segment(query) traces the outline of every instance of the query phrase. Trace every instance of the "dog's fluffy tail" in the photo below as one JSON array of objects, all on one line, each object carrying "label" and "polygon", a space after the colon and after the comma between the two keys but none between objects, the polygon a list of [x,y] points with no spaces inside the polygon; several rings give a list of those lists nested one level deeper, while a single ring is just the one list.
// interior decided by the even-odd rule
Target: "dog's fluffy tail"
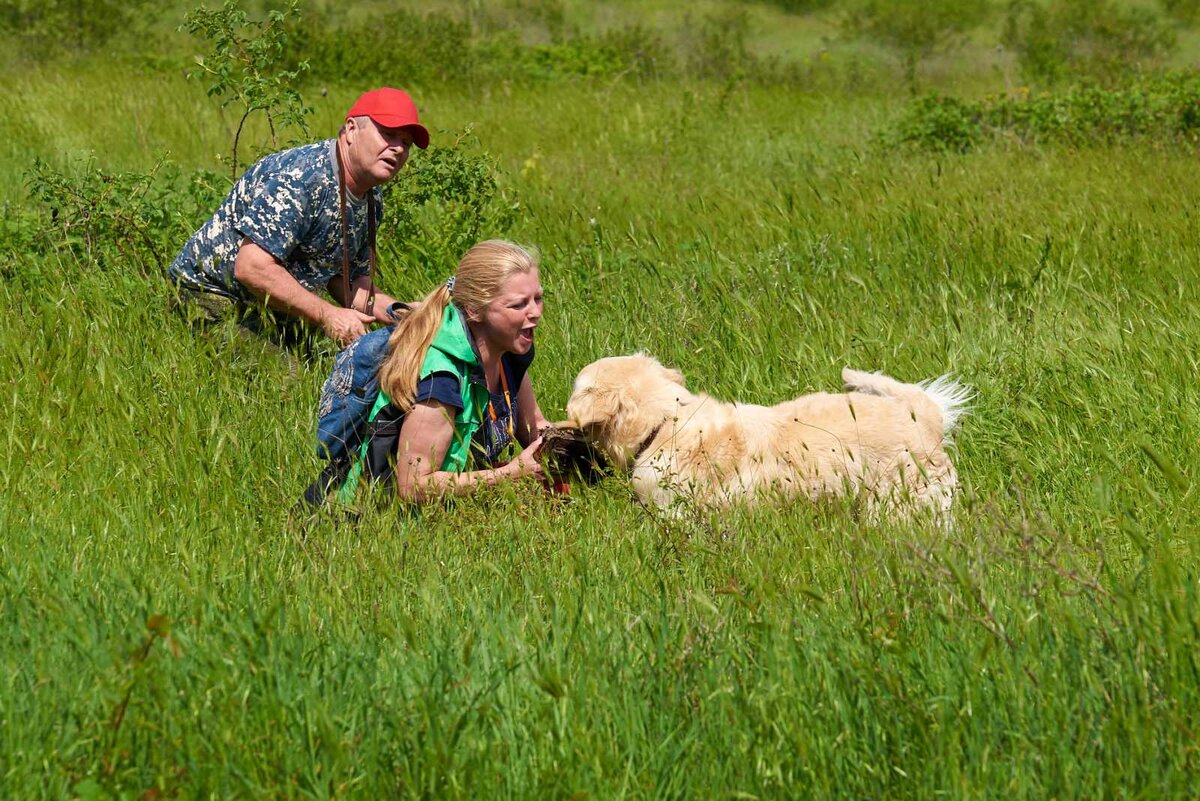
[{"label": "dog's fluffy tail", "polygon": [[957,425],[961,417],[970,411],[968,404],[974,395],[971,389],[953,379],[949,374],[915,384],[903,383],[880,373],[871,373],[845,368],[841,374],[846,390],[907,400],[917,406],[932,405],[941,417],[943,435],[949,435]]}]

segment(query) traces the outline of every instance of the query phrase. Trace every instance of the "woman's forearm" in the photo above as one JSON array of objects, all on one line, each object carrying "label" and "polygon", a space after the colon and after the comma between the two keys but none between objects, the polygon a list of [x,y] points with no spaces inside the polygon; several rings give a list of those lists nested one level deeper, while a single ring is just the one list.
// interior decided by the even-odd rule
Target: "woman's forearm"
[{"label": "woman's forearm", "polygon": [[458,473],[447,471],[438,471],[422,475],[404,477],[397,470],[397,491],[401,498],[416,503],[422,503],[443,497],[469,494],[481,486],[492,486],[512,480],[526,474],[513,469],[516,461],[497,468]]}]

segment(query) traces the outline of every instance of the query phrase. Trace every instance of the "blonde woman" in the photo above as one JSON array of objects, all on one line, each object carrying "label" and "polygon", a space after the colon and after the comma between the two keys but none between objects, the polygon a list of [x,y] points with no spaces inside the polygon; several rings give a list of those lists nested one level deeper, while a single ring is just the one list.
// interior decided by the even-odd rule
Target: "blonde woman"
[{"label": "blonde woman", "polygon": [[[474,488],[528,476],[545,479],[534,454],[541,442],[538,432],[546,423],[535,397],[527,371],[533,357],[535,332],[544,310],[537,258],[511,242],[491,240],[474,245],[462,258],[453,276],[423,299],[394,329],[380,373],[380,394],[374,406],[360,456],[338,495],[349,501],[361,480],[385,481],[393,475],[398,496],[412,502],[471,492]],[[503,461],[515,444],[523,448],[514,459]]]}]

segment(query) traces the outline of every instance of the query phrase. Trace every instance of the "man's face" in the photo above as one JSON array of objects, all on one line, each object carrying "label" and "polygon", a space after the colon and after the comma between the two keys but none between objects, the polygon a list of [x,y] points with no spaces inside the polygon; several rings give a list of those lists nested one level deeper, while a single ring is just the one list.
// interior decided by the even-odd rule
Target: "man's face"
[{"label": "man's face", "polygon": [[346,131],[350,168],[364,185],[362,189],[369,189],[390,180],[406,164],[414,139],[409,128],[389,128],[378,125],[367,116],[347,120]]}]

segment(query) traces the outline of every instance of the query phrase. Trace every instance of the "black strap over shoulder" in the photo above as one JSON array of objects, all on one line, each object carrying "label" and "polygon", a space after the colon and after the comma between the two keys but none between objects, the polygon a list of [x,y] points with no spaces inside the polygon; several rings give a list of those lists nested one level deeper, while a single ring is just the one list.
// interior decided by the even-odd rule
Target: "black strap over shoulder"
[{"label": "black strap over shoulder", "polygon": [[393,489],[392,484],[395,472],[395,461],[400,433],[405,416],[395,405],[390,404],[379,411],[374,421],[368,424],[364,437],[367,446],[363,463],[363,477],[373,483],[382,483],[388,490]]},{"label": "black strap over shoulder", "polygon": [[[374,484],[382,484],[385,492],[394,491],[394,465],[400,431],[405,415],[396,407],[390,404],[379,411],[375,420],[367,423],[363,433],[366,450],[363,466],[362,476]],[[323,469],[318,478],[305,489],[302,500],[308,507],[316,508],[324,505],[329,499],[347,480],[353,463],[352,458],[331,460]]]},{"label": "black strap over shoulder", "polygon": [[348,475],[351,465],[348,460],[336,460],[328,463],[323,469],[317,479],[310,484],[305,490],[302,497],[303,504],[314,508],[323,506],[331,494],[344,483]]}]

